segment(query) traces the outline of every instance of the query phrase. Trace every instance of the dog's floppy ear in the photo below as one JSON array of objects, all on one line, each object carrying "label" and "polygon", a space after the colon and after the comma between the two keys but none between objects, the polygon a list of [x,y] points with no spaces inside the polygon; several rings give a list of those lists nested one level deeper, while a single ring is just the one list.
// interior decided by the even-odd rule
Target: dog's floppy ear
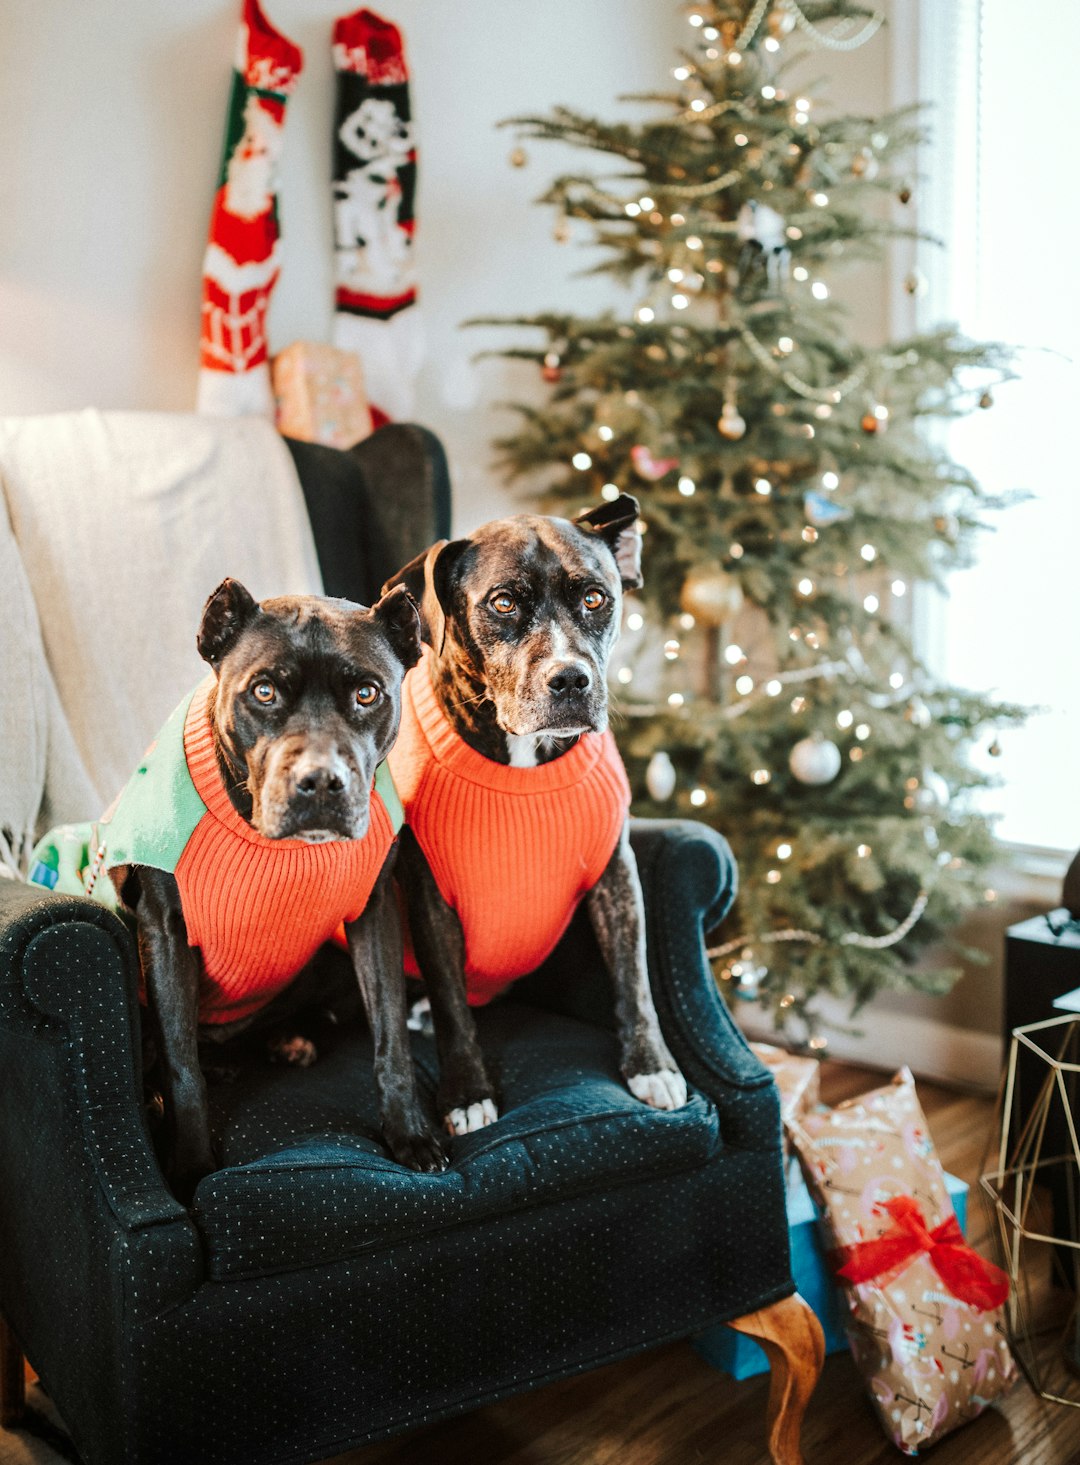
[{"label": "dog's floppy ear", "polygon": [[578,526],[600,536],[612,550],[624,589],[639,589],[643,583],[641,571],[641,534],[638,527],[639,503],[632,495],[621,494],[618,498],[577,516],[573,522]]},{"label": "dog's floppy ear", "polygon": [[453,572],[461,553],[468,544],[466,539],[452,541],[440,540],[412,560],[387,581],[382,588],[383,595],[400,584],[408,591],[419,609],[423,639],[437,651],[441,651],[445,636],[446,618],[453,586]]},{"label": "dog's floppy ear", "polygon": [[421,657],[421,623],[419,611],[411,593],[404,584],[398,584],[386,593],[371,609],[371,614],[378,621],[407,672]]},{"label": "dog's floppy ear", "polygon": [[259,611],[259,605],[247,589],[237,580],[227,577],[211,594],[204,607],[196,642],[199,655],[216,669],[243,631],[254,619]]}]

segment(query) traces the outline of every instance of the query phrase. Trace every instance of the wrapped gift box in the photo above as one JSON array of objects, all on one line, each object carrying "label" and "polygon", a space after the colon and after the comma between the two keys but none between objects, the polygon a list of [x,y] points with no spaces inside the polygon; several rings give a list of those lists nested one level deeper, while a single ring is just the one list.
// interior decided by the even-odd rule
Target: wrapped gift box
[{"label": "wrapped gift box", "polygon": [[360,361],[355,354],[326,344],[302,341],[294,343],[274,357],[272,364],[272,381],[277,404],[277,425],[280,433],[297,439],[347,448],[369,436],[373,429],[372,413],[367,400]]},{"label": "wrapped gift box", "polygon": [[[848,1343],[844,1327],[844,1310],[840,1293],[833,1281],[826,1264],[814,1206],[797,1161],[788,1161],[787,1208],[793,1275],[798,1292],[817,1314],[825,1335],[826,1353],[832,1353],[847,1349]],[[759,1343],[723,1325],[708,1330],[694,1338],[695,1349],[710,1363],[738,1380],[765,1372],[770,1365]],[[962,1229],[966,1227],[967,1184],[946,1173],[946,1186]]]},{"label": "wrapped gift box", "polygon": [[792,1054],[781,1048],[766,1043],[750,1042],[749,1047],[772,1072],[780,1094],[781,1116],[784,1127],[784,1145],[788,1149],[787,1126],[790,1122],[811,1109],[819,1102],[819,1060]]}]

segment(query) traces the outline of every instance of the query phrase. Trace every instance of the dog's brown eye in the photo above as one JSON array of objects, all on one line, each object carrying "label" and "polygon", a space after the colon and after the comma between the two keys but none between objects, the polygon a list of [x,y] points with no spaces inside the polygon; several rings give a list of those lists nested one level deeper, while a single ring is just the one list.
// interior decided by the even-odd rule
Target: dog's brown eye
[{"label": "dog's brown eye", "polygon": [[598,610],[607,602],[607,596],[603,591],[595,587],[586,591],[583,597],[583,603],[586,608],[592,611]]},{"label": "dog's brown eye", "polygon": [[274,686],[269,680],[263,679],[253,685],[252,694],[257,701],[264,705],[272,704],[276,698],[276,690]]},{"label": "dog's brown eye", "polygon": [[492,608],[501,615],[507,615],[511,613],[517,608],[515,599],[507,591],[502,591],[493,596],[490,602]]},{"label": "dog's brown eye", "polygon": [[371,707],[378,699],[380,694],[378,686],[368,683],[357,688],[355,698],[357,705],[363,707]]}]

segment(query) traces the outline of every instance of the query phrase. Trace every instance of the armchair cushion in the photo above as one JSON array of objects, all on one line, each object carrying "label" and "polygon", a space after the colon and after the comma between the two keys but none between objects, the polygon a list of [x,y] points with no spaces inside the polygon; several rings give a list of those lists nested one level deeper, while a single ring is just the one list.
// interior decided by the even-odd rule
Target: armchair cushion
[{"label": "armchair cushion", "polygon": [[[250,1277],[329,1262],[500,1215],[603,1192],[617,1186],[699,1168],[719,1152],[720,1136],[715,1106],[696,1094],[684,1109],[662,1114],[633,1099],[617,1071],[613,1036],[586,1023],[506,1001],[477,1014],[482,1046],[502,1098],[500,1124],[454,1140],[453,1165],[442,1175],[415,1174],[389,1160],[379,1141],[368,1032],[349,1030],[311,1069],[268,1069],[257,1054],[241,1078],[214,1086],[214,1106],[225,1166],[200,1183],[194,1217],[205,1239],[211,1278]],[[417,1065],[429,1094],[433,1093],[437,1062],[430,1039],[415,1039]]]}]

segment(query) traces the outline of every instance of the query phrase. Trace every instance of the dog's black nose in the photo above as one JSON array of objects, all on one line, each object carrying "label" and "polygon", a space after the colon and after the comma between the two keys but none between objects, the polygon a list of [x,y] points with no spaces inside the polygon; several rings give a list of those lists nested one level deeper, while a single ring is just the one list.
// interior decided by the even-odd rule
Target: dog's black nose
[{"label": "dog's black nose", "polygon": [[558,664],[553,672],[549,675],[547,684],[552,696],[559,697],[572,692],[584,692],[590,687],[592,679],[588,668],[581,662],[574,661]]},{"label": "dog's black nose", "polygon": [[344,781],[336,772],[326,767],[315,767],[310,769],[296,781],[296,789],[298,793],[307,796],[329,795],[333,796],[340,795],[345,789]]}]

